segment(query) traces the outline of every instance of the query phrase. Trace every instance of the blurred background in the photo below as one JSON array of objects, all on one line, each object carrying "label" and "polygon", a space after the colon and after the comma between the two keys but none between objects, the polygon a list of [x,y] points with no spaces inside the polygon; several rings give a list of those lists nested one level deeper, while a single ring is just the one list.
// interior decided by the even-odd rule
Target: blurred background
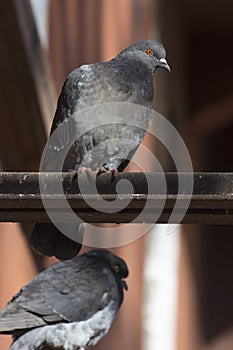
[{"label": "blurred background", "polygon": [[[195,171],[233,172],[233,124],[233,52],[232,48],[233,34],[233,3],[225,0],[211,2],[206,0],[49,0],[0,0],[0,116],[1,133],[0,144],[0,171],[38,171],[41,154],[47,138],[57,99],[66,75],[78,65],[110,59],[127,46],[135,41],[147,38],[161,40],[167,49],[167,59],[172,68],[172,73],[157,71],[155,79],[155,109],[164,115],[176,126],[186,143],[191,155]],[[156,225],[149,234],[131,244],[114,250],[128,262],[130,273],[128,281],[129,289],[119,314],[110,332],[95,348],[99,350],[109,349],[134,350],[218,350],[233,349],[233,230],[231,226],[180,225],[171,235],[166,235],[166,225]],[[31,230],[31,225],[1,223],[0,228],[0,307],[4,306],[9,299],[41,269],[55,262],[55,259],[41,258],[33,254],[28,243]],[[174,171],[173,164],[161,144],[154,144],[148,136],[145,140],[146,146],[155,151],[165,171]],[[0,336],[0,350],[7,350],[10,343],[10,336]],[[151,172],[150,166],[145,160],[145,167]],[[135,171],[133,164],[128,170]]]}]

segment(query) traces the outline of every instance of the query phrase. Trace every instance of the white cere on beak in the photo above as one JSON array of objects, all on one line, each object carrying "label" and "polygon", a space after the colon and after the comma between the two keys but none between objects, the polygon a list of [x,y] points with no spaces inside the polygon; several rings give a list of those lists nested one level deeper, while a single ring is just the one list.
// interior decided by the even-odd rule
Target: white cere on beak
[{"label": "white cere on beak", "polygon": [[164,58],[160,58],[162,59],[159,59],[161,69],[162,68],[163,68],[169,72],[170,72],[170,68],[168,64],[166,59]]},{"label": "white cere on beak", "polygon": [[165,58],[161,58],[159,61],[164,64],[167,64],[167,62]]}]

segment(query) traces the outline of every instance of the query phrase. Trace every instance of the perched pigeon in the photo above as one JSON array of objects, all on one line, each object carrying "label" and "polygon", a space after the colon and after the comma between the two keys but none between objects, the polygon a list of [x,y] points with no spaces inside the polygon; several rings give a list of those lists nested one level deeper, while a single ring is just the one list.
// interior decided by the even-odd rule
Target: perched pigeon
[{"label": "perched pigeon", "polygon": [[[133,125],[136,117],[133,108],[127,114],[120,123],[116,124],[117,103],[133,104],[152,109],[154,91],[153,86],[153,74],[157,68],[163,68],[170,72],[170,68],[165,58],[166,53],[163,45],[157,41],[147,40],[142,40],[128,47],[110,61],[81,66],[70,73],[65,82],[61,92],[51,130],[51,134],[56,133],[55,140],[51,141],[50,149],[51,153],[45,166],[45,171],[57,171],[54,160],[58,159],[64,148],[62,145],[69,142],[69,138],[73,136],[70,130],[75,128],[80,129],[90,125],[90,129],[74,143],[68,153],[63,166],[63,171],[78,170],[81,166],[94,170],[123,171],[133,156],[140,144],[151,121],[151,116],[148,112],[140,117],[143,128],[138,128]],[[42,254],[49,256],[55,255],[59,259],[67,259],[76,256],[82,245],[66,237],[52,224],[36,224],[32,234],[32,245],[34,249]],[[101,122],[110,117],[112,124],[103,125],[92,128],[90,119],[98,121],[102,112],[103,116]],[[72,119],[78,112],[77,123],[64,129],[64,123]],[[88,119],[86,109],[96,106],[95,113]],[[133,140],[129,143],[125,140]],[[104,116],[103,107],[106,111]]]},{"label": "perched pigeon", "polygon": [[69,260],[55,264],[39,274],[27,285],[20,290],[0,313],[0,333],[13,335],[14,341],[10,348],[12,350],[38,350],[47,349],[74,350],[94,345],[107,333],[118,310],[123,300],[123,289],[128,289],[124,280],[128,275],[128,269],[124,260],[106,250],[93,250],[87,253]]}]

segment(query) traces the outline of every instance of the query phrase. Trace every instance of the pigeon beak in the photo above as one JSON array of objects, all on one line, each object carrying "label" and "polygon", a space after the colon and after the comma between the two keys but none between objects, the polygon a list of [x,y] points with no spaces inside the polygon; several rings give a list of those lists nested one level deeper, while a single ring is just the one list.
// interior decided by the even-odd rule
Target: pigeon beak
[{"label": "pigeon beak", "polygon": [[169,73],[171,71],[170,67],[167,62],[165,58],[161,58],[159,61],[159,66],[164,69],[168,71]]},{"label": "pigeon beak", "polygon": [[123,280],[122,279],[122,284],[123,290],[124,288],[127,292],[128,291],[128,287],[126,282]]}]

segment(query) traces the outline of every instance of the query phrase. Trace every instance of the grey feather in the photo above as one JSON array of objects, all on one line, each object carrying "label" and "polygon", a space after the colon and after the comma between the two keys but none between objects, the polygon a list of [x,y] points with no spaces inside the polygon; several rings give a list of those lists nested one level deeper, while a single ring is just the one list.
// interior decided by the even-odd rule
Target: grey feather
[{"label": "grey feather", "polygon": [[[128,270],[124,261],[118,257],[107,251],[101,250],[96,250],[70,260],[56,264],[36,276],[33,281],[24,287],[7,305],[0,313],[0,333],[11,333],[16,339],[12,346],[12,349],[20,349],[28,346],[28,341],[30,341],[30,350],[40,349],[41,344],[46,345],[55,346],[56,342],[59,342],[61,349],[68,350],[73,348],[66,345],[65,339],[69,339],[71,330],[78,330],[73,341],[73,346],[85,346],[89,344],[96,343],[108,330],[123,300],[123,291],[124,285],[123,280],[128,274]],[[103,325],[99,326],[103,318]],[[117,273],[115,269],[117,265]]]}]

